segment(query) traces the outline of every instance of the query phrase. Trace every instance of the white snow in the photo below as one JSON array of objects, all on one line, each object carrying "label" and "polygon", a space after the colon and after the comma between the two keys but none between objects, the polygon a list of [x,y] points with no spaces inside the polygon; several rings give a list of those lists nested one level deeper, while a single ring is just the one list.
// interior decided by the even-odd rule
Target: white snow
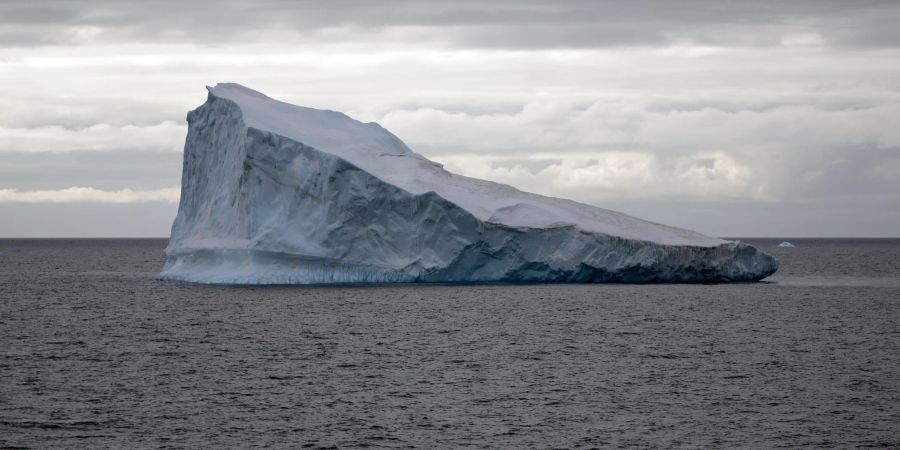
[{"label": "white snow", "polygon": [[484,221],[518,227],[549,228],[572,224],[586,231],[671,245],[715,246],[727,242],[692,231],[642,220],[620,213],[568,200],[527,193],[506,185],[453,174],[411,150],[398,138],[375,123],[362,123],[338,112],[297,106],[272,99],[261,93],[235,83],[221,83],[207,89],[215,96],[232,100],[240,106],[246,126],[281,135],[340,157],[389,183],[414,194],[432,191],[463,208]]}]

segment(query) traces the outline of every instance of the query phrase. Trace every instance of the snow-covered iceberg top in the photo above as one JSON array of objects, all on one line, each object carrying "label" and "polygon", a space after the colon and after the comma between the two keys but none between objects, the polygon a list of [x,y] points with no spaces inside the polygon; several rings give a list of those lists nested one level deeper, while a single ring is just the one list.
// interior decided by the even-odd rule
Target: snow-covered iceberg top
[{"label": "snow-covered iceberg top", "polygon": [[673,245],[715,246],[726,242],[721,239],[708,237],[696,232],[645,221],[620,213],[572,201],[524,192],[510,186],[454,174],[413,151],[394,135],[375,123],[362,123],[338,112],[301,107],[278,101],[238,84],[222,83],[207,89],[215,96],[233,101],[241,108],[245,124],[249,127],[278,134],[339,157],[391,184],[416,195],[431,191],[465,209],[481,220],[518,227],[545,228],[572,225],[586,231]]},{"label": "snow-covered iceberg top", "polygon": [[162,277],[204,282],[249,283],[294,283],[405,281],[755,281],[775,271],[778,262],[750,246],[638,219],[624,214],[571,201],[524,192],[510,186],[454,174],[413,151],[398,138],[376,123],[362,123],[338,112],[302,107],[281,102],[237,84],[225,83],[210,88],[207,103],[188,114],[189,130],[186,142],[181,201]]}]

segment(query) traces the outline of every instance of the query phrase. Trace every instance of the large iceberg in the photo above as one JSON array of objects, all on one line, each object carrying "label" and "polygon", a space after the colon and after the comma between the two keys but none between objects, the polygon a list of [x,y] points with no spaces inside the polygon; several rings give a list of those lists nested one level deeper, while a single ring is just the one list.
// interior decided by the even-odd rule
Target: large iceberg
[{"label": "large iceberg", "polygon": [[338,112],[296,106],[278,101],[240,85],[227,83],[210,87],[207,102],[187,115],[189,126],[184,152],[181,198],[161,278],[205,283],[270,284],[418,282],[710,282],[760,280],[776,271],[778,260],[744,243],[727,241],[568,200],[527,193],[502,184],[457,175],[409,149],[402,141],[376,123],[362,123]]}]

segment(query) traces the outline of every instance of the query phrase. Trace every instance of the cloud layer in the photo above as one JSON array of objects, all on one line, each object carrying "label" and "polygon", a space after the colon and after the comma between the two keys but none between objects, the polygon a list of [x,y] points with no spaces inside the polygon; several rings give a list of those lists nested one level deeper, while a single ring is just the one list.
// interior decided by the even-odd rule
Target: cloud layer
[{"label": "cloud layer", "polygon": [[160,0],[152,3],[106,0],[54,1],[8,0],[0,6],[0,23],[4,24],[0,38],[5,44],[18,46],[61,45],[83,45],[121,41],[215,44],[259,40],[332,44],[357,43],[403,45],[421,41],[433,46],[472,48],[588,48],[630,45],[663,46],[674,41],[733,46],[776,45],[785,41],[854,46],[894,46],[900,39],[893,20],[897,5],[887,0],[850,2],[835,0],[728,2],[685,0],[675,5],[665,0],[639,0],[627,2],[602,2],[584,0],[550,3],[537,0],[496,0],[488,3],[476,0],[438,1],[391,0],[375,2],[357,0],[311,1],[279,0],[249,3],[241,0],[193,1]]},{"label": "cloud layer", "polygon": [[150,190],[140,190],[124,189],[112,191],[102,190],[89,187],[71,187],[66,189],[50,190],[20,191],[13,189],[0,189],[0,203],[83,203],[87,202],[96,203],[128,203],[163,202],[178,203],[181,188],[176,187]]},{"label": "cloud layer", "polygon": [[[343,111],[362,120],[380,122],[421,153],[444,163],[451,170],[549,195],[567,197],[721,235],[788,232],[812,225],[807,234],[845,234],[895,235],[900,223],[885,211],[900,207],[900,66],[900,3],[884,1],[820,1],[729,3],[702,1],[571,2],[553,3],[535,1],[319,2],[275,1],[252,3],[224,0],[216,2],[8,1],[0,5],[0,215],[15,202],[168,202],[180,175],[185,113],[205,100],[204,84],[237,81],[288,102]],[[5,222],[0,229],[26,229],[23,224]],[[704,213],[680,215],[685,207]],[[113,203],[102,214],[116,214]]]}]

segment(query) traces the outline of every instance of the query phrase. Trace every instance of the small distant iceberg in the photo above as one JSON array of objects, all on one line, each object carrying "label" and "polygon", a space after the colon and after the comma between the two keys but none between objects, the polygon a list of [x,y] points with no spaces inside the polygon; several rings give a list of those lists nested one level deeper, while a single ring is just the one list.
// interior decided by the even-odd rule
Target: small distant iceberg
[{"label": "small distant iceberg", "polygon": [[793,244],[787,241],[784,241],[779,244],[778,243],[778,247],[783,248],[793,248],[797,247]]}]

